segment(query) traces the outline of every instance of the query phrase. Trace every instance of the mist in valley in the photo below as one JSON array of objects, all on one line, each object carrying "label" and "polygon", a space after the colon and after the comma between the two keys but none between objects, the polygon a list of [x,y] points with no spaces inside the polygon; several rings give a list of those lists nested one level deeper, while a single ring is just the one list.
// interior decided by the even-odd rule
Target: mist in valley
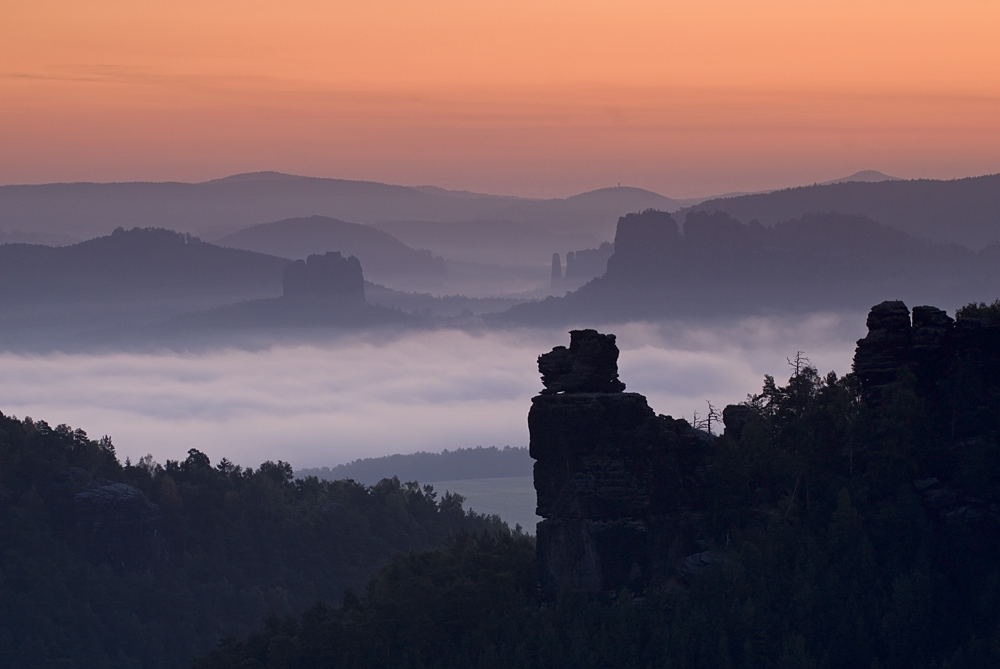
[{"label": "mist in valley", "polygon": [[[214,209],[165,228],[128,210],[135,188],[97,188],[110,197],[89,209],[61,188],[0,189],[0,213],[14,214],[12,242],[0,245],[0,533],[13,547],[0,561],[0,587],[13,581],[17,597],[0,605],[18,625],[0,633],[0,653],[36,660],[35,627],[45,628],[52,656],[140,658],[152,666],[235,666],[226,654],[264,656],[253,646],[218,641],[255,630],[268,611],[291,616],[278,626],[333,616],[358,644],[361,667],[385,646],[379,598],[388,596],[394,610],[422,612],[397,619],[400,661],[452,652],[416,628],[425,617],[511,651],[540,629],[581,630],[579,621],[539,622],[559,585],[614,607],[623,592],[643,592],[661,637],[715,638],[716,626],[689,634],[695,614],[664,618],[701,578],[721,578],[747,549],[805,564],[828,565],[832,555],[802,554],[827,543],[838,522],[872,500],[889,500],[880,518],[902,518],[923,501],[954,500],[952,506],[926,506],[927,527],[938,517],[991,518],[1000,466],[991,464],[998,383],[1000,247],[980,213],[994,209],[999,176],[969,179],[956,190],[935,182],[847,181],[707,205],[678,211],[680,203],[637,189],[609,189],[543,201],[261,174],[235,178],[241,198],[222,198],[216,184],[143,188],[179,214],[199,209],[182,192],[214,193]],[[815,581],[799,618],[833,630],[841,591],[859,587],[853,567],[841,581]],[[955,219],[931,239],[910,225],[906,210],[913,195],[933,192]],[[766,600],[789,570],[774,563],[758,597],[775,638],[787,638],[787,596]],[[921,379],[912,394],[881,412],[871,399],[884,378]],[[867,627],[875,629],[897,605],[890,592],[904,572],[888,570]],[[906,532],[873,521],[871,539],[913,556]],[[333,654],[315,665],[338,665],[341,646],[297,636],[303,656]],[[500,603],[523,622],[519,632],[481,632]],[[983,578],[996,583],[995,549],[965,544],[952,553],[981,556]],[[704,659],[725,640],[665,647],[664,652]],[[79,230],[101,236],[59,246],[79,203]],[[727,408],[760,391],[768,374],[776,379],[758,405]],[[533,656],[561,652],[559,642],[539,637]],[[975,586],[941,600],[971,602],[981,590]],[[587,645],[573,636],[558,667]],[[505,582],[514,569],[519,585],[497,591],[482,584]],[[454,654],[456,668],[492,647]],[[963,567],[945,559],[940,583]],[[924,551],[951,544],[928,533]],[[276,633],[276,617],[249,638]],[[939,610],[977,610],[974,605],[944,603]],[[96,228],[129,217],[134,227]],[[323,198],[294,197],[318,186]],[[911,449],[886,460],[885,447]],[[358,626],[355,607],[374,616]],[[730,594],[711,600],[730,611]],[[979,617],[956,624],[975,631]]]},{"label": "mist in valley", "polygon": [[[192,351],[0,354],[0,404],[7,415],[26,416],[83,429],[93,438],[110,434],[121,460],[152,454],[157,461],[184,459],[189,448],[199,449],[216,462],[222,458],[253,467],[266,460],[285,460],[297,468],[337,465],[357,458],[478,446],[527,446],[526,417],[531,397],[541,389],[536,356],[568,341],[567,327],[487,329],[436,329],[315,335],[312,340],[243,347],[210,347]],[[783,379],[791,373],[785,359],[801,351],[823,372],[848,373],[855,340],[864,334],[863,313],[817,313],[798,316],[624,323],[600,328],[617,335],[621,352],[620,373],[629,390],[647,395],[656,412],[689,419],[706,414],[708,400],[718,409],[759,390],[764,373]]]}]

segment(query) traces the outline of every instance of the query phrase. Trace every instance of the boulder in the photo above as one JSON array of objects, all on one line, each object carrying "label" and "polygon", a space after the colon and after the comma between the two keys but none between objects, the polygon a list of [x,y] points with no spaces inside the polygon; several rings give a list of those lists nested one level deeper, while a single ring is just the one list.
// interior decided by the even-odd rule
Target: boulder
[{"label": "boulder", "polygon": [[98,485],[77,494],[75,498],[76,525],[86,538],[92,552],[97,559],[106,561],[116,568],[142,569],[146,567],[161,554],[159,535],[160,508],[149,502],[140,490],[121,482]]}]

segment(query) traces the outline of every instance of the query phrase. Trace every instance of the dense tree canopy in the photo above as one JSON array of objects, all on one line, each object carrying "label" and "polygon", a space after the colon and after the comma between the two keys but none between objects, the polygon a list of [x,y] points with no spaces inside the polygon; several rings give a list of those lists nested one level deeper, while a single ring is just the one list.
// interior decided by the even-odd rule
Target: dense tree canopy
[{"label": "dense tree canopy", "polygon": [[959,365],[931,394],[912,377],[899,378],[873,403],[864,402],[856,376],[820,375],[809,363],[799,365],[785,386],[766,376],[761,392],[747,397],[746,423],[705,445],[704,462],[689,492],[689,518],[705,527],[704,559],[658,587],[606,597],[563,592],[553,601],[543,601],[533,577],[530,543],[523,537],[463,538],[438,551],[399,556],[370,582],[366,593],[339,608],[315,607],[300,616],[273,618],[249,638],[231,639],[194,663],[198,668],[247,667],[941,667],[997,666],[1000,661],[1000,438],[996,414],[974,410],[975,403],[997,404],[991,395],[968,403],[966,383],[975,382]]},{"label": "dense tree canopy", "polygon": [[498,519],[464,511],[459,495],[437,496],[433,489],[389,478],[369,487],[347,480],[293,479],[290,464],[266,461],[257,469],[243,468],[224,460],[213,466],[206,455],[192,448],[185,460],[158,465],[148,456],[135,463],[117,461],[111,439],[91,440],[83,431],[0,415],[0,656],[3,667],[179,667],[214,645],[222,636],[243,633],[259,624],[264,614],[286,615],[319,601],[336,606],[346,588],[360,588],[378,566],[399,552],[442,545],[455,532],[503,531],[507,527]]}]

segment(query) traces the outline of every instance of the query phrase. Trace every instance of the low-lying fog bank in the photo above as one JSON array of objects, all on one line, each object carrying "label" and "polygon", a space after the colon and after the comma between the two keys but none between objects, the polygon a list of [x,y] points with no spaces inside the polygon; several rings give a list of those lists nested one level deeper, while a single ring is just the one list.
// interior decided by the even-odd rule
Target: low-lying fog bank
[{"label": "low-lying fog bank", "polygon": [[[319,343],[281,344],[255,350],[226,348],[200,353],[0,354],[0,412],[83,428],[93,437],[110,434],[121,459],[152,454],[156,460],[183,459],[191,447],[207,453],[214,463],[223,457],[254,468],[265,460],[286,460],[296,467],[331,466],[358,458],[483,445],[527,445],[526,417],[531,399],[541,388],[536,366],[536,356],[570,340],[565,328],[476,332],[445,330],[350,335]],[[643,393],[656,412],[691,419],[695,411],[704,416],[707,399],[720,409],[759,390],[764,373],[787,379],[787,358],[801,351],[823,372],[848,373],[856,339],[865,334],[865,314],[818,313],[799,317],[746,318],[738,321],[631,323],[599,328],[618,335],[621,377],[629,391]]]}]

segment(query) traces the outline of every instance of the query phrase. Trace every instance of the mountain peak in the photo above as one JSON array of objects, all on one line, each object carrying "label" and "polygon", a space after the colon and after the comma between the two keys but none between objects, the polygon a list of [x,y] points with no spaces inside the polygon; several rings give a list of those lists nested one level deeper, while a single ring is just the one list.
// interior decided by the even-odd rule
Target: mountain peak
[{"label": "mountain peak", "polygon": [[207,184],[230,183],[258,182],[269,181],[285,181],[306,178],[310,178],[273,171],[259,171],[255,172],[242,173],[203,182]]},{"label": "mountain peak", "polygon": [[863,170],[842,178],[824,182],[819,185],[829,185],[852,182],[872,182],[895,181],[903,180],[901,178],[885,174],[876,170]]}]

